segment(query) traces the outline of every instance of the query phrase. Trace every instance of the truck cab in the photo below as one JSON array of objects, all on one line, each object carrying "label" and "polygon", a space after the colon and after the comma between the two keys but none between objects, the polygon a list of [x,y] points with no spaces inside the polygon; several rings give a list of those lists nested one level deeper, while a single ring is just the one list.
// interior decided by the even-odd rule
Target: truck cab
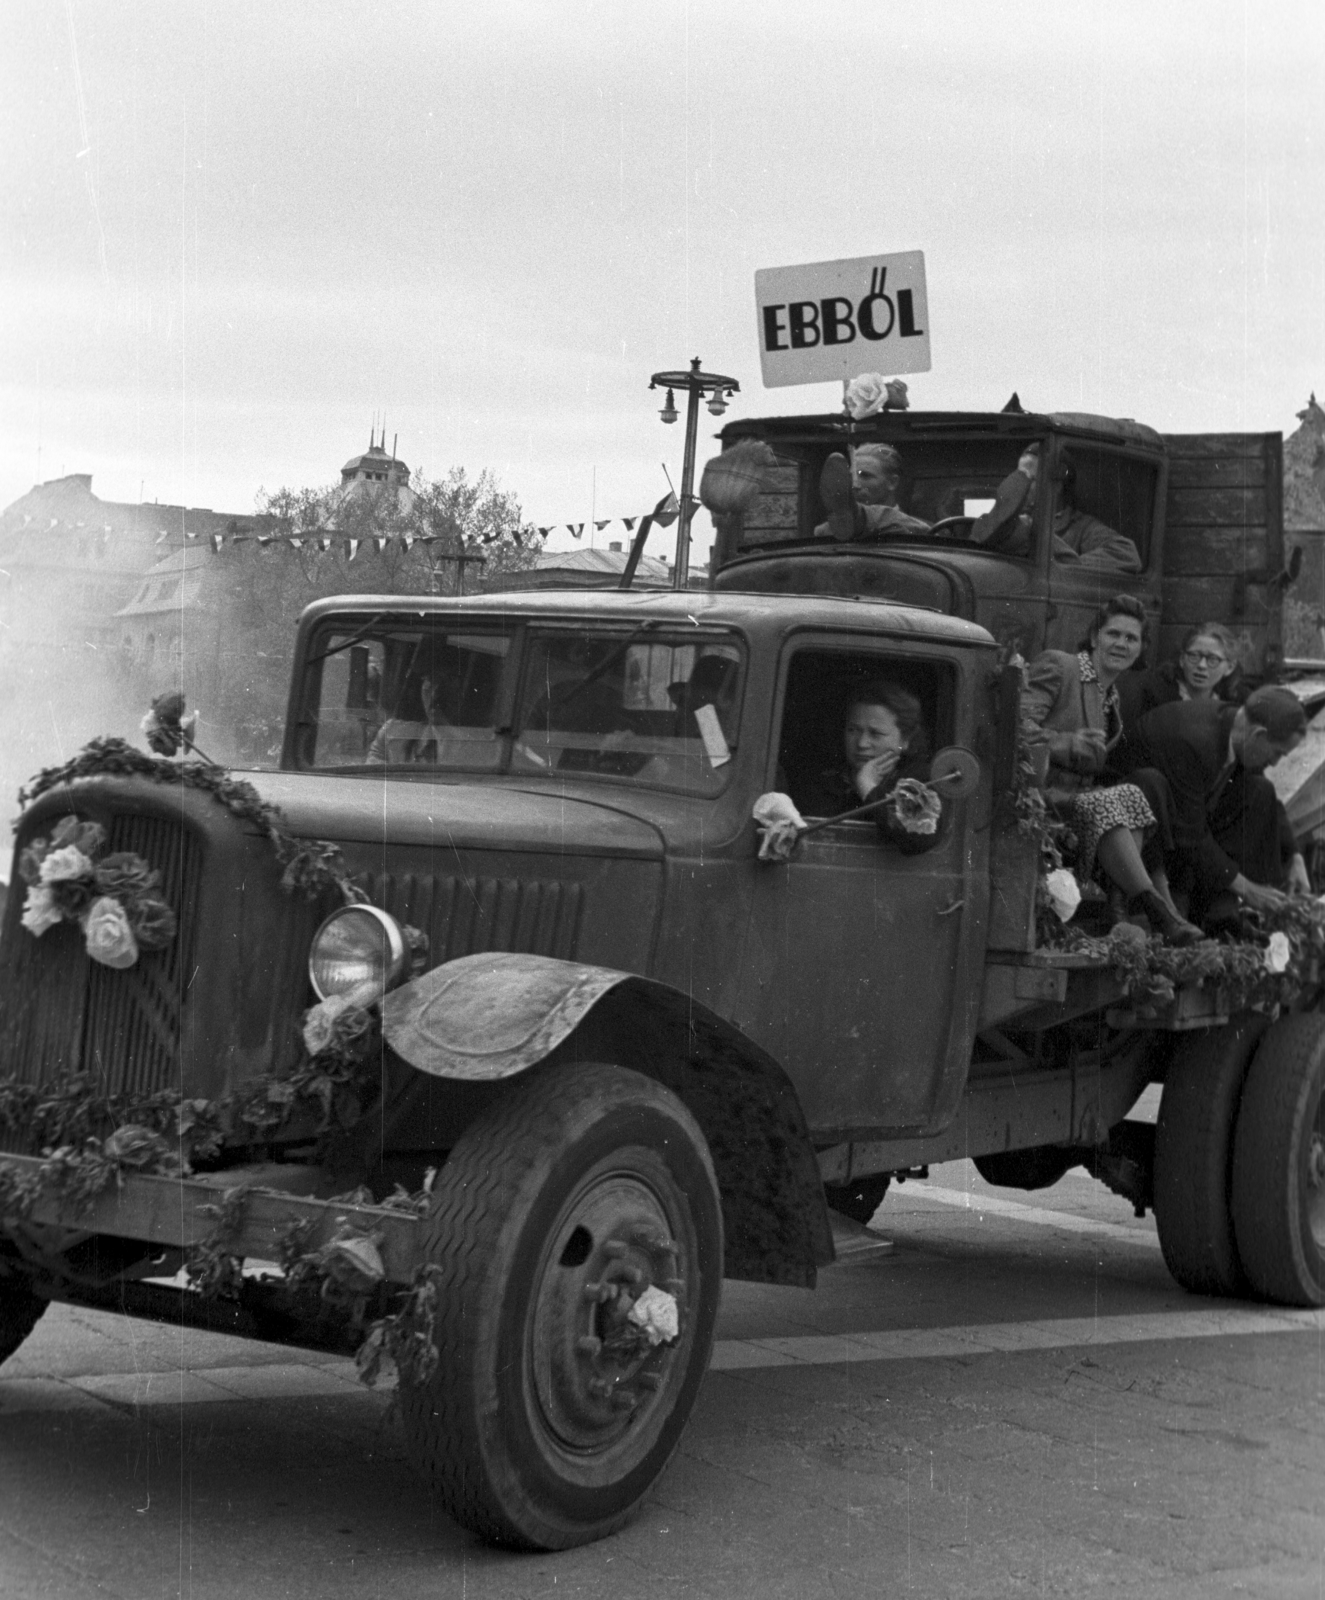
[{"label": "truck cab", "polygon": [[[743,512],[721,517],[713,567],[715,587],[759,592],[865,594],[898,599],[976,620],[1027,659],[1045,648],[1075,649],[1100,601],[1122,590],[1142,600],[1152,620],[1150,661],[1170,658],[1186,628],[1216,617],[1238,634],[1244,674],[1253,679],[1272,677],[1282,657],[1281,597],[1285,583],[1281,498],[1282,444],[1279,434],[1163,435],[1136,421],[1073,413],[1031,414],[1018,409],[994,413],[888,412],[857,422],[838,414],[733,421],[721,433],[724,451],[752,439],[766,445],[776,460],[764,473],[763,490]],[[930,534],[871,534],[839,544],[829,536],[820,480],[828,457],[871,442],[890,445],[900,457],[899,509],[931,527]],[[1037,489],[1022,531],[999,548],[973,541],[976,519],[991,509],[999,486],[1031,447],[1040,456]],[[1108,527],[1134,548],[1135,562],[1073,557],[1052,536],[1070,507]]]}]

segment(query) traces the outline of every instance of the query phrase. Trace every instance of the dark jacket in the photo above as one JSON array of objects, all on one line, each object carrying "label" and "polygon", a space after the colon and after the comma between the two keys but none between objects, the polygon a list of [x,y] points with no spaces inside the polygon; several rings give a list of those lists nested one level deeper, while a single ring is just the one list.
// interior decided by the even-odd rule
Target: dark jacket
[{"label": "dark jacket", "polygon": [[[901,780],[908,778],[926,783],[930,773],[929,757],[904,756],[897,769],[862,801],[856,789],[850,769],[845,766],[828,769],[821,773],[803,800],[798,798],[798,808],[809,817],[834,817],[887,797]],[[936,831],[931,834],[909,833],[897,823],[889,808],[883,807],[860,820],[873,820],[882,836],[894,844],[904,854],[918,854],[933,848],[942,837],[947,819],[947,807],[945,803]]]},{"label": "dark jacket", "polygon": [[1143,716],[1130,735],[1129,747],[1136,764],[1158,769],[1168,782],[1171,805],[1170,813],[1175,850],[1192,865],[1198,884],[1209,894],[1227,888],[1239,874],[1239,865],[1214,841],[1208,816],[1233,771],[1229,761],[1230,735],[1238,708],[1215,700],[1177,701],[1159,706]]},{"label": "dark jacket", "polygon": [[[1033,745],[1040,738],[1048,745],[1048,765],[1045,788],[1060,798],[1097,785],[1104,769],[1107,752],[1117,743],[1121,729],[1117,696],[1100,685],[1089,654],[1046,650],[1026,667],[1020,709],[1023,732]],[[1081,749],[1072,737],[1091,728],[1105,735],[1105,750]]]}]

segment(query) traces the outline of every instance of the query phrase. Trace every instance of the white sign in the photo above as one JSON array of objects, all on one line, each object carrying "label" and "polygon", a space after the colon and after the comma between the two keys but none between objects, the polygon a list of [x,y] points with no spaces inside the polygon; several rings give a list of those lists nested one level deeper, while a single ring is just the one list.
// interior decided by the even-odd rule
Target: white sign
[{"label": "white sign", "polygon": [[923,251],[890,254],[756,271],[755,283],[763,384],[769,387],[853,378],[869,371],[891,376],[931,369],[929,326]]}]

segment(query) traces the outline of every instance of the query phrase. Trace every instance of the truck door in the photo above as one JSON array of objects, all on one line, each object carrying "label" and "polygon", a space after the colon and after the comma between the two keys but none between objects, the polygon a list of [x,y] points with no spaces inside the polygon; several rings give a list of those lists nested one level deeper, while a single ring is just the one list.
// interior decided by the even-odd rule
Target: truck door
[{"label": "truck door", "polygon": [[[837,822],[803,839],[787,865],[757,864],[736,1021],[787,1066],[815,1135],[841,1135],[850,1130],[935,1130],[950,1121],[965,1082],[981,985],[987,894],[987,834],[972,827],[972,819],[989,798],[987,773],[976,795],[947,805],[937,845],[921,854],[905,854],[881,836],[873,820]],[[844,765],[842,728],[854,694],[880,679],[899,685],[919,699],[929,749],[974,743],[973,730],[958,717],[958,706],[974,704],[973,661],[900,647],[891,649],[826,640],[797,643],[782,663],[780,726],[768,783],[808,806]]]}]

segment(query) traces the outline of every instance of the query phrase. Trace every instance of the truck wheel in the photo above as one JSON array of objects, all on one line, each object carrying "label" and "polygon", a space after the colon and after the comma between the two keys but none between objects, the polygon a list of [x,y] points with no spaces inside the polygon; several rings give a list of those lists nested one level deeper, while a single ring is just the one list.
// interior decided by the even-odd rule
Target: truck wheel
[{"label": "truck wheel", "polygon": [[[438,1268],[435,1339],[441,1360],[425,1384],[401,1374],[402,1413],[408,1445],[445,1510],[461,1524],[496,1544],[556,1550],[602,1538],[626,1522],[679,1443],[710,1357],[723,1269],[722,1219],[717,1184],[703,1135],[679,1098],[649,1078],[609,1064],[569,1064],[537,1072],[468,1127],[440,1172],[423,1235],[423,1259]],[[625,1313],[650,1286],[675,1297],[678,1335],[655,1345]]]},{"label": "truck wheel", "polygon": [[890,1184],[890,1173],[863,1177],[843,1185],[824,1185],[826,1204],[837,1213],[863,1225],[869,1223],[885,1197]]},{"label": "truck wheel", "polygon": [[1249,1064],[1268,1024],[1264,1016],[1245,1014],[1224,1027],[1186,1034],[1172,1054],[1166,1072],[1156,1132],[1154,1167],[1154,1208],[1161,1249],[1170,1273],[1181,1286],[1194,1293],[1236,1297],[1247,1288],[1234,1235],[1230,1197],[1234,1130]]},{"label": "truck wheel", "polygon": [[13,1276],[0,1276],[0,1364],[4,1363],[19,1347],[30,1333],[47,1308],[49,1302],[32,1293],[23,1281]]},{"label": "truck wheel", "polygon": [[1248,1073],[1238,1120],[1233,1161],[1232,1210],[1238,1248],[1247,1278],[1255,1291],[1274,1303],[1315,1307],[1325,1303],[1325,1017],[1312,1011],[1283,1018],[1269,1028]]}]

